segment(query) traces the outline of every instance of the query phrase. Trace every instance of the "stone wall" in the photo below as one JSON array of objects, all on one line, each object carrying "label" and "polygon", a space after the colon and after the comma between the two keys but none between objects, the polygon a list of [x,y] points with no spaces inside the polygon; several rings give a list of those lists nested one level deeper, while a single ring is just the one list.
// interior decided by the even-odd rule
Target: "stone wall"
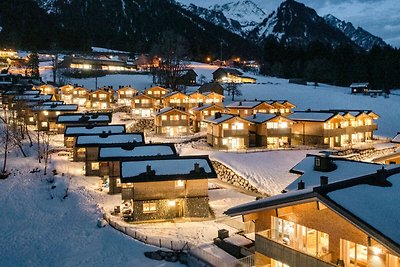
[{"label": "stone wall", "polygon": [[337,154],[340,156],[352,155],[348,158],[350,159],[360,161],[367,159],[375,158],[387,155],[395,152],[397,148],[398,147],[387,147],[389,148],[379,149],[372,148],[366,149],[350,149],[343,151],[341,151]]},{"label": "stone wall", "polygon": [[253,186],[248,182],[249,181],[238,174],[234,171],[223,164],[217,161],[212,161],[213,166],[217,174],[219,180],[233,185],[234,186],[239,187],[245,190],[252,192],[261,194],[256,187]]},{"label": "stone wall", "polygon": [[128,128],[129,132],[145,132],[143,131],[149,132],[154,131],[154,119],[152,118],[148,118],[150,119],[135,119],[133,124]]}]

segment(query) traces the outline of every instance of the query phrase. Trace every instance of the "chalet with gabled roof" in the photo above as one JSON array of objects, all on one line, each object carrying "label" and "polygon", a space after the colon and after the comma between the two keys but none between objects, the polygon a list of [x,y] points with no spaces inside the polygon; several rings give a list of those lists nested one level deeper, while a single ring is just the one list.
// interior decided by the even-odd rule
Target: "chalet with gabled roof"
[{"label": "chalet with gabled roof", "polygon": [[163,103],[162,102],[162,98],[169,93],[169,90],[165,88],[159,86],[155,86],[144,90],[143,93],[154,98],[156,100],[155,104],[160,107],[162,107]]},{"label": "chalet with gabled roof", "polygon": [[[255,139],[251,140],[250,139],[250,143],[257,147],[265,147],[273,149],[282,148],[286,148],[290,146],[291,142],[291,129],[293,121],[283,116],[269,113],[257,113],[244,118],[252,123],[249,129],[251,133],[255,134]],[[250,138],[252,136],[250,133]]]},{"label": "chalet with gabled roof", "polygon": [[205,131],[207,130],[207,123],[203,122],[205,118],[207,118],[215,116],[215,113],[219,112],[221,113],[226,112],[224,108],[218,105],[214,104],[205,104],[201,103],[196,107],[194,107],[189,110],[189,113],[193,115],[192,118],[192,122],[193,130],[194,132]]},{"label": "chalet with gabled roof", "polygon": [[224,96],[216,92],[206,92],[202,94],[206,96],[205,104],[214,104],[218,105],[222,107],[223,105]]},{"label": "chalet with gabled roof", "polygon": [[163,105],[164,107],[168,107],[177,108],[184,111],[187,111],[189,107],[189,96],[178,91],[173,91],[164,96],[162,100],[163,101]]},{"label": "chalet with gabled roof", "polygon": [[122,199],[126,201],[130,201],[131,208],[131,212],[124,217],[134,221],[142,221],[165,220],[184,217],[189,218],[209,218],[208,191],[208,179],[216,179],[217,175],[208,157],[206,156],[184,156],[186,157],[168,158],[162,158],[147,160],[121,161],[120,165],[122,192]]},{"label": "chalet with gabled roof", "polygon": [[157,99],[154,98],[149,95],[145,94],[138,94],[132,98],[131,104],[132,114],[133,116],[141,118],[148,118],[153,116],[155,112],[158,107],[157,103]]},{"label": "chalet with gabled roof", "polygon": [[168,143],[161,144],[132,144],[122,145],[118,147],[100,147],[98,156],[99,164],[99,169],[96,173],[95,170],[91,175],[97,175],[103,177],[108,178],[109,190],[109,194],[121,193],[120,168],[120,161],[126,161],[138,159],[167,158],[174,158],[178,156],[174,144]]},{"label": "chalet with gabled roof", "polygon": [[87,106],[88,108],[101,110],[110,109],[112,104],[114,100],[114,91],[108,88],[101,88],[89,93],[89,98]]},{"label": "chalet with gabled roof", "polygon": [[110,134],[124,133],[126,132],[125,125],[111,124],[113,125],[96,125],[74,126],[68,126],[65,128],[64,137],[64,145],[68,148],[73,148],[76,141],[76,138],[79,136],[91,135]]},{"label": "chalet with gabled roof", "polygon": [[363,83],[352,83],[350,86],[352,95],[353,94],[357,94],[361,93],[363,94],[367,94],[369,90],[369,83],[365,82]]},{"label": "chalet with gabled roof", "polygon": [[99,147],[113,147],[130,144],[144,144],[144,137],[143,133],[121,133],[109,134],[108,132],[95,135],[87,135],[77,136],[73,150],[73,161],[85,161],[89,171],[98,168],[98,164],[94,164],[94,166],[91,166],[91,162],[98,162],[98,151]]},{"label": "chalet with gabled roof", "polygon": [[[70,95],[70,97],[73,104],[76,104],[80,106],[81,107],[86,107],[89,100],[89,94],[90,90],[87,89],[82,87],[76,87],[70,90],[71,97]],[[69,98],[66,95],[67,99]]]},{"label": "chalet with gabled roof", "polygon": [[292,126],[292,143],[295,145],[301,144],[306,145],[316,145],[330,147],[342,147],[351,144],[372,140],[373,136],[373,131],[377,130],[377,125],[372,121],[378,117],[374,112],[367,111],[323,110],[321,111],[297,111],[287,117],[297,123]]},{"label": "chalet with gabled roof", "polygon": [[236,69],[232,68],[219,68],[211,74],[213,74],[213,80],[222,83],[232,83],[230,82],[237,83],[256,83],[256,79],[252,77],[246,76],[244,76],[242,72]]},{"label": "chalet with gabled roof", "polygon": [[117,90],[117,103],[120,105],[126,106],[130,107],[131,106],[133,97],[137,95],[139,91],[129,86],[125,86],[127,87],[122,87]]},{"label": "chalet with gabled roof", "polygon": [[[35,114],[34,119],[37,125],[37,129],[40,131],[53,131],[58,132],[61,126],[57,124],[57,117],[62,114],[67,113],[74,112],[78,110],[78,106],[74,104],[64,104],[60,105],[56,104],[52,104],[48,105],[43,105],[35,106],[31,108],[32,112]],[[30,117],[26,119],[30,120]]]},{"label": "chalet with gabled roof", "polygon": [[86,112],[88,113],[65,113],[58,116],[56,122],[60,127],[59,128],[59,133],[64,133],[66,127],[69,126],[82,126],[99,125],[97,126],[104,125],[108,125],[112,120],[112,113],[92,113]]},{"label": "chalet with gabled roof", "polygon": [[248,148],[250,144],[249,139],[250,133],[249,133],[251,122],[248,121],[235,115],[219,113],[217,112],[213,117],[205,118],[204,120],[207,124],[207,143],[211,146],[218,149],[235,150]]},{"label": "chalet with gabled roof", "polygon": [[300,177],[286,189],[286,193],[262,199],[228,209],[225,213],[230,216],[242,216],[247,229],[255,229],[255,261],[254,266],[307,266],[375,266],[379,267],[394,266],[400,266],[400,236],[397,229],[397,215],[400,211],[398,191],[400,187],[400,169],[398,165],[390,166],[338,159],[334,159],[323,155],[309,155],[291,170],[301,173]]},{"label": "chalet with gabled roof", "polygon": [[155,126],[156,134],[163,135],[169,137],[175,137],[184,135],[188,135],[190,132],[190,120],[191,114],[176,108],[167,107],[160,110],[160,111],[155,114],[155,123],[154,121]]}]

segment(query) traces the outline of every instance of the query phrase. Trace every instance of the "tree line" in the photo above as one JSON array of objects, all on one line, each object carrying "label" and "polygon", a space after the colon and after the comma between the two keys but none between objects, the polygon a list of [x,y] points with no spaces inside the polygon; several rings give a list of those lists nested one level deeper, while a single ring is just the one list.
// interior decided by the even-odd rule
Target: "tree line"
[{"label": "tree line", "polygon": [[303,47],[297,46],[287,46],[280,43],[275,38],[267,38],[263,45],[261,74],[275,76],[285,78],[298,78],[313,82],[326,83],[341,86],[348,86],[354,82],[369,82],[372,88],[388,91],[395,88],[400,88],[400,50],[389,46],[385,47],[374,46],[370,51],[362,51],[358,47],[350,45],[340,45],[336,47],[317,41]]}]

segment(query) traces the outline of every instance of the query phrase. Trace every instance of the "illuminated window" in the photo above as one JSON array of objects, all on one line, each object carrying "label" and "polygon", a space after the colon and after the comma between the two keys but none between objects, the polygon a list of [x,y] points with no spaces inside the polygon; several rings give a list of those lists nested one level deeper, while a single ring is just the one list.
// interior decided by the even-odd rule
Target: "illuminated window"
[{"label": "illuminated window", "polygon": [[150,91],[146,92],[150,95],[152,94],[152,91]]},{"label": "illuminated window", "polygon": [[99,170],[99,162],[95,162],[91,163],[91,169],[94,170]]},{"label": "illuminated window", "polygon": [[188,117],[185,115],[181,115],[181,119],[184,120]]},{"label": "illuminated window", "polygon": [[204,111],[204,115],[207,116],[208,116],[209,112],[208,114],[208,111]]},{"label": "illuminated window", "polygon": [[224,126],[221,128],[225,129],[229,129],[229,124],[225,123],[221,126]]},{"label": "illuminated window", "polygon": [[175,188],[180,188],[184,187],[185,183],[186,182],[182,180],[179,180],[175,181]]},{"label": "illuminated window", "polygon": [[46,117],[47,116],[49,115],[48,111],[43,111],[43,113]]},{"label": "illuminated window", "polygon": [[60,111],[56,111],[56,114],[57,116],[60,115]]},{"label": "illuminated window", "polygon": [[223,145],[227,145],[228,141],[225,137],[223,140],[222,138],[222,143]]},{"label": "illuminated window", "polygon": [[41,122],[41,126],[44,128],[48,127],[48,123],[45,121],[43,122]]},{"label": "illuminated window", "polygon": [[267,129],[274,129],[278,128],[278,123],[276,122],[267,122]]},{"label": "illuminated window", "polygon": [[29,117],[29,121],[32,122],[34,121],[34,118],[33,117]]},{"label": "illuminated window", "polygon": [[162,115],[161,118],[163,121],[167,120],[167,116],[166,115]]},{"label": "illuminated window", "polygon": [[149,213],[156,212],[157,210],[157,206],[155,202],[151,202],[147,203],[143,203],[143,213]]},{"label": "illuminated window", "polygon": [[140,100],[139,99],[135,99],[134,102],[136,103],[140,103]]},{"label": "illuminated window", "polygon": [[244,124],[242,123],[237,122],[233,124],[232,125],[232,130],[240,130],[244,129]]},{"label": "illuminated window", "polygon": [[179,115],[171,115],[170,118],[172,120],[179,120]]}]

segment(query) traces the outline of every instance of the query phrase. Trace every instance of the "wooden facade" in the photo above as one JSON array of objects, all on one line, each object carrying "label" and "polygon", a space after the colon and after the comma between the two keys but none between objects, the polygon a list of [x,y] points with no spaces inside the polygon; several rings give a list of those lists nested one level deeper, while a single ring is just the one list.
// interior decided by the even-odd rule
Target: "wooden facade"
[{"label": "wooden facade", "polygon": [[95,109],[99,110],[110,109],[112,104],[114,101],[114,93],[112,89],[106,88],[104,89],[99,89],[89,93],[89,98],[87,106],[88,108]]},{"label": "wooden facade", "polygon": [[175,108],[168,107],[162,109],[155,115],[155,119],[154,124],[155,124],[156,134],[157,134],[169,137],[175,137],[190,134],[190,120],[191,114]]},{"label": "wooden facade", "polygon": [[161,107],[163,106],[162,99],[163,97],[169,93],[169,90],[165,88],[159,86],[155,86],[144,90],[143,93],[155,99],[156,99],[155,104],[156,106]]},{"label": "wooden facade", "polygon": [[153,116],[158,107],[157,102],[158,100],[146,94],[140,94],[133,97],[131,103],[132,115],[136,117],[143,118],[148,118]]},{"label": "wooden facade", "polygon": [[193,130],[194,132],[205,131],[207,130],[207,123],[204,122],[205,119],[211,117],[215,116],[215,113],[219,112],[222,113],[226,110],[224,108],[218,105],[214,104],[205,104],[201,103],[196,107],[192,107],[194,108],[190,109],[189,113],[193,115],[192,118],[192,122]]},{"label": "wooden facade", "polygon": [[68,99],[70,98],[73,104],[76,104],[80,106],[81,107],[86,107],[89,100],[89,92],[91,92],[87,89],[82,87],[76,87],[70,90],[70,96],[68,95],[62,96],[65,97]]},{"label": "wooden facade", "polygon": [[[198,157],[182,157],[170,159],[156,159],[144,161],[121,161],[120,168],[121,172],[122,194],[123,200],[130,201],[130,211],[129,216],[132,221],[140,221],[169,220],[176,218],[185,217],[209,218],[208,191],[208,179],[215,179],[217,176],[208,157],[196,156]],[[167,171],[164,167],[169,165],[176,166],[176,170],[171,170]],[[130,170],[135,170],[132,175]]]},{"label": "wooden facade", "polygon": [[237,116],[231,114],[227,114],[215,113],[214,117],[209,118],[204,121],[208,123],[207,130],[207,143],[213,147],[219,149],[233,150],[240,149],[247,149],[250,145],[250,127],[251,123],[244,119]]},{"label": "wooden facade", "polygon": [[139,91],[131,87],[122,87],[117,90],[117,102],[119,105],[128,106],[130,107],[131,106],[133,97],[137,95]]}]

